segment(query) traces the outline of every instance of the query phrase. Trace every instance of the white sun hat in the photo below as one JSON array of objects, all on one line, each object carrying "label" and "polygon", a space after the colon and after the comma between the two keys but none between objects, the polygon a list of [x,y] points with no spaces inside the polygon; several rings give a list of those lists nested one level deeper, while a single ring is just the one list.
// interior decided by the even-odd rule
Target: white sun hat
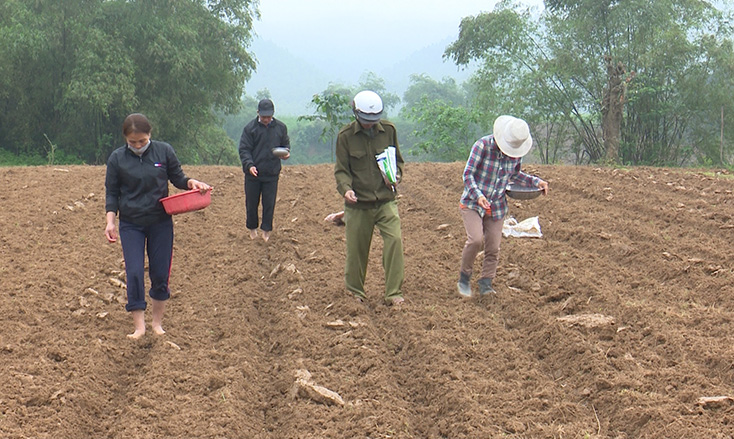
[{"label": "white sun hat", "polygon": [[502,115],[497,118],[494,123],[493,130],[494,139],[502,152],[509,157],[516,158],[522,157],[528,153],[532,146],[533,142],[528,125],[524,120],[508,115]]}]

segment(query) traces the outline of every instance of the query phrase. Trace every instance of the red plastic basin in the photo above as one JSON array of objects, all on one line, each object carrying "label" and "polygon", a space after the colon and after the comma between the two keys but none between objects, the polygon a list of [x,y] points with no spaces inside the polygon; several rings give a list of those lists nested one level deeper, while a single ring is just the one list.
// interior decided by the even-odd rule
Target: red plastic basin
[{"label": "red plastic basin", "polygon": [[163,198],[159,201],[163,204],[165,210],[169,215],[173,215],[203,209],[210,205],[211,201],[211,188],[202,194],[198,189],[194,189]]}]

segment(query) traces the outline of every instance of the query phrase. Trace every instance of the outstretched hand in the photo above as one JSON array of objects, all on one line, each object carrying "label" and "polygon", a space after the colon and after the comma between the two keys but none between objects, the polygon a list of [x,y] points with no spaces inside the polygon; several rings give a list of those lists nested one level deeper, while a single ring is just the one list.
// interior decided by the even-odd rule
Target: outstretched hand
[{"label": "outstretched hand", "polygon": [[541,180],[538,185],[538,188],[542,190],[544,195],[547,195],[549,190],[549,185],[547,181]]},{"label": "outstretched hand", "polygon": [[211,186],[203,182],[193,179],[189,179],[188,183],[187,184],[189,189],[197,189],[203,193],[212,188]]}]

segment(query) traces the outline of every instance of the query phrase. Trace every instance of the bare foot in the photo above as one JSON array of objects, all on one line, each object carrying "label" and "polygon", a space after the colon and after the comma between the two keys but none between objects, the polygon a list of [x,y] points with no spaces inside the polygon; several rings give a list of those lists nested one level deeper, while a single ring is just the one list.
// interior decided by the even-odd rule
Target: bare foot
[{"label": "bare foot", "polygon": [[136,340],[141,338],[145,333],[145,329],[137,329],[131,334],[127,334],[127,336],[128,338]]},{"label": "bare foot", "polygon": [[257,237],[257,229],[251,229],[249,232],[250,239],[253,240]]},{"label": "bare foot", "polygon": [[344,215],[344,211],[341,211],[336,213],[332,213],[328,215],[324,218],[325,221],[333,223],[335,225],[342,225],[344,224],[343,219]]},{"label": "bare foot", "polygon": [[137,340],[143,336],[146,332],[144,318],[144,310],[135,310],[131,312],[133,320],[135,329],[134,333],[126,335],[128,338]]},{"label": "bare foot", "polygon": [[152,328],[155,334],[160,335],[166,334],[162,327],[162,321],[166,305],[166,301],[159,301],[161,300],[152,299]]},{"label": "bare foot", "polygon": [[262,234],[262,238],[264,242],[268,242],[270,236],[270,232],[268,231],[263,231]]}]

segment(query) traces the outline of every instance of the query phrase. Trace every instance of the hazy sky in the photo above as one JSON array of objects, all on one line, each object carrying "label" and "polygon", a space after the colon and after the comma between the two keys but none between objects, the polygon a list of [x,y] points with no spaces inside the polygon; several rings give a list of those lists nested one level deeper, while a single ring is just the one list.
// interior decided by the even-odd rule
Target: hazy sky
[{"label": "hazy sky", "polygon": [[[392,0],[378,2],[347,0],[260,0],[261,20],[255,22],[255,31],[261,39],[271,41],[294,54],[301,56],[326,70],[331,66],[338,70],[343,70],[343,65],[347,65],[355,71],[377,71],[398,62],[406,56],[422,48],[449,38],[453,41],[458,37],[458,28],[462,18],[484,12],[491,12],[497,0]],[[527,5],[542,5],[542,0],[523,0]]]}]

